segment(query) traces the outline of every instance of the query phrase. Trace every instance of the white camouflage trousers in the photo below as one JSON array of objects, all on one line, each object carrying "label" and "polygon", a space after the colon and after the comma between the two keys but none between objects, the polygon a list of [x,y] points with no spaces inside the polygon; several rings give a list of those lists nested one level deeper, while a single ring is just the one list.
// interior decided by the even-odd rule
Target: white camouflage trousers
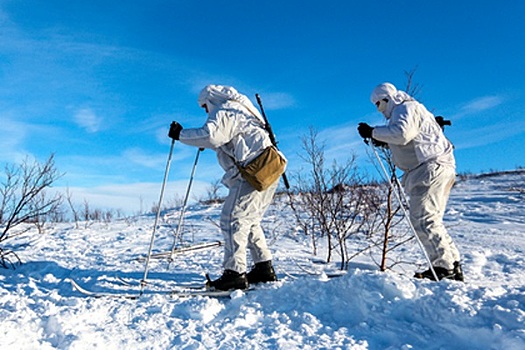
[{"label": "white camouflage trousers", "polygon": [[272,255],[268,248],[264,234],[260,224],[263,217],[272,200],[273,196],[278,185],[278,181],[267,189],[260,192],[256,190],[247,182],[242,178],[237,180],[230,186],[228,195],[222,209],[220,224],[225,241],[224,256],[223,266],[225,270],[232,270],[242,274],[247,271],[247,249],[249,249],[254,263],[264,262],[272,259]]},{"label": "white camouflage trousers", "polygon": [[409,197],[410,217],[412,224],[428,255],[433,266],[449,269],[453,269],[453,263],[460,260],[460,255],[458,250],[452,239],[448,233],[443,223],[443,218],[450,192],[455,181],[455,171],[454,167],[444,166],[431,161],[422,165],[405,175],[403,179],[404,188]]}]

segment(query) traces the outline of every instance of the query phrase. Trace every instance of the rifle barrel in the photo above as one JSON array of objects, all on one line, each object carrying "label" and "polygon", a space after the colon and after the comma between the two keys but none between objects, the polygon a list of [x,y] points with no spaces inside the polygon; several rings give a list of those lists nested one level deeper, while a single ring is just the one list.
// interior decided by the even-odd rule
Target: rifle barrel
[{"label": "rifle barrel", "polygon": [[[270,124],[266,116],[262,103],[260,96],[257,92],[255,95],[263,117],[265,124],[265,128],[269,134],[270,140],[275,147],[278,148],[276,139]],[[290,187],[286,174],[287,173],[283,173],[282,176],[284,184],[286,189],[289,189]]]}]

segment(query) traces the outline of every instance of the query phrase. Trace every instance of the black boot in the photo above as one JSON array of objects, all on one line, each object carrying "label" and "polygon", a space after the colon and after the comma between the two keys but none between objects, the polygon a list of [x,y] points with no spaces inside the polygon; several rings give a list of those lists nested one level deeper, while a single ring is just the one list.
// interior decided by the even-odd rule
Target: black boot
[{"label": "black boot", "polygon": [[[449,279],[459,281],[464,281],[464,277],[461,266],[459,262],[454,262],[454,266],[451,270],[440,267],[434,267],[434,270],[437,276],[438,280]],[[435,280],[435,278],[431,270],[429,269],[423,272],[417,272],[414,276],[415,278]]]},{"label": "black boot", "polygon": [[247,274],[247,277],[249,284],[263,283],[268,282],[273,282],[278,280],[273,267],[271,261],[266,261],[264,262],[256,263],[252,270]]},{"label": "black boot", "polygon": [[459,261],[455,261],[457,262],[454,262],[454,280],[464,282],[464,277],[461,265]]},{"label": "black boot", "polygon": [[212,281],[208,279],[207,286],[208,288],[218,290],[223,290],[225,291],[235,289],[248,289],[248,281],[245,273],[239,273],[235,271],[231,270],[225,270],[222,276],[216,280]]}]

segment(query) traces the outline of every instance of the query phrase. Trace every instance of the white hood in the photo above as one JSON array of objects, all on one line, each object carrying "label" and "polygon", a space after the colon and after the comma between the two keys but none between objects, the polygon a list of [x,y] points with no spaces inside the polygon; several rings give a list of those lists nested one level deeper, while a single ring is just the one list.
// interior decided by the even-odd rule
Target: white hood
[{"label": "white hood", "polygon": [[257,109],[249,99],[248,97],[240,93],[234,87],[219,85],[208,85],[200,92],[198,100],[199,106],[207,105],[210,110],[217,109],[230,101],[238,103],[248,111],[248,112],[256,117],[264,124],[264,119]]},{"label": "white hood", "polygon": [[414,99],[409,95],[405,92],[397,89],[393,84],[386,82],[377,86],[372,92],[370,98],[371,102],[375,104],[379,101],[383,99],[387,99],[388,101],[387,108],[382,112],[384,116],[388,119],[390,119],[392,111],[394,107],[403,103],[407,101],[413,101]]}]

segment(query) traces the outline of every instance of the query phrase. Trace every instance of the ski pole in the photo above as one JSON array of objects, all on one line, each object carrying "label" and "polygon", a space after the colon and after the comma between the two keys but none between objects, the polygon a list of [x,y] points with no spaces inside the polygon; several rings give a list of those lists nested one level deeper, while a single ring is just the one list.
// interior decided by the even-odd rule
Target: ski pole
[{"label": "ski pole", "polygon": [[[432,273],[436,281],[439,280],[429,257],[410,219],[409,214],[406,209],[401,198],[400,191],[402,194],[405,202],[408,203],[407,197],[406,196],[402,189],[398,179],[396,177],[396,182],[399,188],[399,191],[396,190],[392,181],[388,180],[390,186],[392,190],[395,194],[398,201],[402,209],[407,222],[417,241],[420,247]],[[386,179],[390,178],[389,177],[388,173],[372,141],[368,142],[368,143],[372,149],[376,158],[377,159],[384,174]]]},{"label": "ski pole", "polygon": [[143,295],[144,288],[147,283],[147,277],[149,270],[149,265],[151,257],[154,240],[158,222],[160,215],[162,203],[164,195],[165,188],[168,176],[171,163],[172,155],[175,141],[176,140],[172,139],[171,145],[168,158],[164,175],[163,183],[162,183],[159,201],[153,229],[150,242],[148,253],[146,261],[145,269],[143,278],[140,283],[141,288],[140,289],[140,295]]},{"label": "ski pole", "polygon": [[[257,101],[261,111],[261,113],[265,122],[265,128],[269,135],[271,141],[273,145],[277,148],[277,142],[271,126],[266,116],[262,103],[261,99],[259,94],[255,94]],[[290,186],[285,172],[281,175],[286,189],[290,189]]]},{"label": "ski pole", "polygon": [[[186,192],[181,211],[179,218],[177,229],[175,234],[174,241],[173,245],[171,249],[171,253],[169,258],[169,262],[173,262],[173,257],[175,253],[177,241],[179,238],[182,240],[181,232],[183,224],[183,220],[188,200],[192,185],[195,173],[199,158],[200,153],[205,149],[199,148],[196,155],[195,162],[194,162]],[[169,264],[168,267],[169,269]]]}]

